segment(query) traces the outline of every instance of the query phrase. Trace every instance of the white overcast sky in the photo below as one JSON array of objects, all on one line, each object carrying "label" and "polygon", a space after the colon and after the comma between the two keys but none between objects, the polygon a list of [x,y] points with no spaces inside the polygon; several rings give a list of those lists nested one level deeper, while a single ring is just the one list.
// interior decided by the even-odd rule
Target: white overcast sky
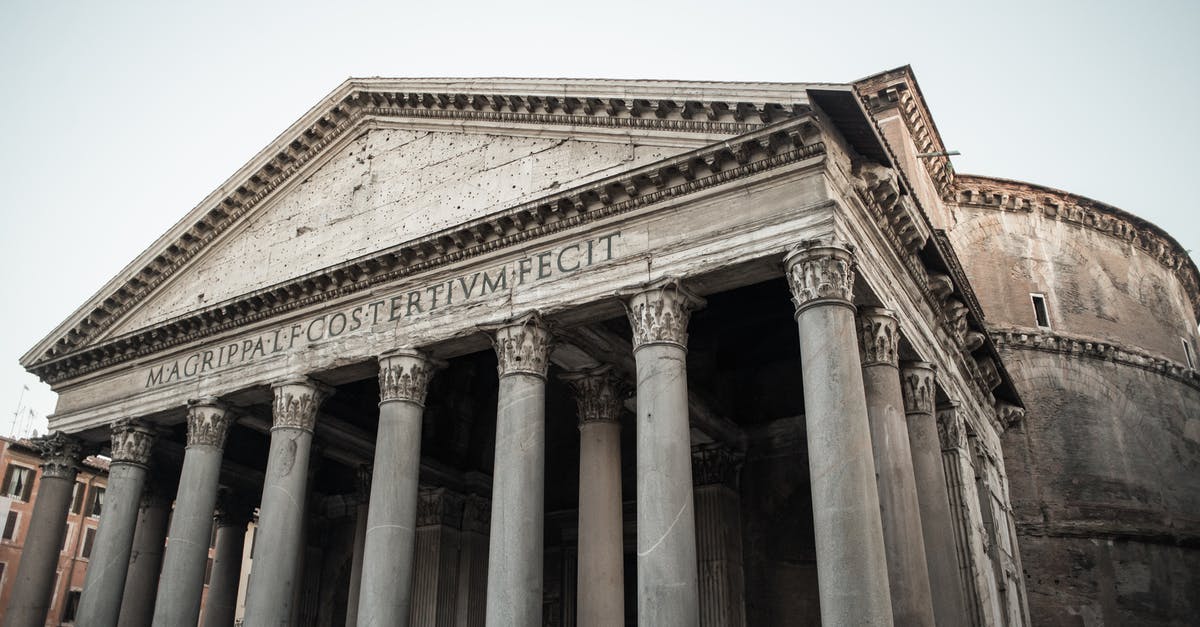
[{"label": "white overcast sky", "polygon": [[911,63],[948,148],[963,151],[954,161],[957,170],[1042,183],[1108,202],[1159,224],[1191,250],[1200,251],[1194,148],[1200,144],[1200,2],[1129,1],[850,2],[528,2],[258,2],[146,3],[7,0],[0,11],[0,270],[6,297],[0,315],[0,434],[8,434],[23,386],[31,388],[22,401],[42,416],[54,410],[55,394],[18,366],[16,360],[197,203],[327,93],[349,76],[503,76],[648,78],[750,81],[843,82]]}]

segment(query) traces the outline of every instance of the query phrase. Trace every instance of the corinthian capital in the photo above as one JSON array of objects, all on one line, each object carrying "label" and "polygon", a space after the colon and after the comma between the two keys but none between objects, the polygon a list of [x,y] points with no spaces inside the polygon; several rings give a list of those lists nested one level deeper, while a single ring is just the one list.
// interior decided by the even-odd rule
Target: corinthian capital
[{"label": "corinthian capital", "polygon": [[515,374],[525,374],[545,378],[548,366],[548,358],[552,342],[552,338],[539,315],[534,311],[505,324],[482,327],[483,331],[488,331],[498,359],[498,375],[502,377]]},{"label": "corinthian capital", "polygon": [[324,399],[329,396],[331,391],[328,387],[307,379],[298,379],[274,384],[273,428],[294,428],[312,432],[314,428],[319,406]]},{"label": "corinthian capital", "polygon": [[73,480],[77,473],[79,465],[84,456],[83,445],[77,438],[67,435],[60,430],[49,435],[32,439],[31,443],[38,452],[43,460],[41,465],[43,476],[48,477]]},{"label": "corinthian capital", "polygon": [[149,463],[152,448],[155,438],[155,433],[151,426],[143,421],[136,419],[126,418],[114,422],[111,428],[112,457],[112,463],[124,463],[146,467]]},{"label": "corinthian capital", "polygon": [[431,358],[419,351],[405,348],[379,356],[379,374],[380,402],[405,401],[424,406],[428,384],[436,371],[446,364]]},{"label": "corinthian capital", "polygon": [[187,420],[188,425],[187,446],[203,445],[223,448],[228,429],[232,422],[232,417],[227,410],[226,406],[212,397],[197,400],[189,401]]},{"label": "corinthian capital", "polygon": [[938,408],[936,416],[939,440],[943,451],[960,450],[965,451],[967,446],[966,431],[963,419],[956,406],[952,405],[942,408]]},{"label": "corinthian capital", "polygon": [[933,365],[927,362],[911,361],[903,363],[900,375],[906,413],[919,413],[933,415],[935,408],[936,395],[935,374]]},{"label": "corinthian capital", "polygon": [[623,381],[613,373],[610,366],[602,366],[597,368],[566,373],[559,377],[570,386],[577,402],[579,423],[580,427],[592,423],[618,423],[626,388]]},{"label": "corinthian capital", "polygon": [[705,301],[684,288],[677,278],[667,277],[648,284],[637,290],[621,294],[627,296],[627,301],[623,301],[632,327],[634,351],[644,346],[655,344],[668,344],[686,348],[687,340],[687,327],[691,311],[703,306]]},{"label": "corinthian capital", "polygon": [[879,307],[861,307],[857,317],[860,350],[862,365],[866,366],[882,364],[894,367],[898,365],[898,346],[899,342],[898,319],[892,310]]},{"label": "corinthian capital", "polygon": [[801,244],[784,258],[785,271],[792,293],[797,315],[809,307],[822,304],[834,304],[852,306],[853,300],[854,267],[853,252],[848,246],[836,241],[831,243],[812,240]]}]

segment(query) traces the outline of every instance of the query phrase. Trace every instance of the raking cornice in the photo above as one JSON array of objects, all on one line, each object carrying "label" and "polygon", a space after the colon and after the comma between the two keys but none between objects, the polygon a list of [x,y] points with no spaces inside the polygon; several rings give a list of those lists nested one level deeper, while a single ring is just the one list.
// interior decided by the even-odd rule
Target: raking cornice
[{"label": "raking cornice", "polygon": [[26,363],[27,369],[52,384],[317,303],[357,293],[396,279],[488,253],[595,220],[686,195],[795,162],[824,155],[825,147],[815,121],[807,115],[773,124],[729,140],[521,204],[472,221],[277,284],[130,333]]},{"label": "raking cornice", "polygon": [[786,83],[739,83],[565,79],[351,79],[321,101],[123,270],[20,360],[26,368],[39,373],[44,365],[78,353],[99,338],[144,299],[322,153],[329,145],[370,120],[388,119],[476,121],[493,125],[554,125],[674,133],[739,135],[807,112],[806,85]]}]

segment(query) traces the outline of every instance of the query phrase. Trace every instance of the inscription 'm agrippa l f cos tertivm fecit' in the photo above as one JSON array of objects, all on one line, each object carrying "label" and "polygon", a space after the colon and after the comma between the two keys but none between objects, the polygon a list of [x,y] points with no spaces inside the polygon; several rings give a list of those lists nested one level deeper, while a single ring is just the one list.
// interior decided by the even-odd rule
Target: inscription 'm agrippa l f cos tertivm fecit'
[{"label": "inscription 'm agrippa l f cos tertivm fecit'", "polygon": [[379,324],[396,323],[430,313],[439,308],[489,297],[558,275],[574,273],[614,258],[614,241],[620,237],[620,230],[612,233],[520,258],[492,269],[465,274],[418,288],[399,290],[394,294],[346,310],[323,314],[313,318],[256,334],[153,366],[148,370],[145,388],[169,384],[196,377],[218,369],[289,351],[295,346],[338,337],[350,333],[369,332]]}]

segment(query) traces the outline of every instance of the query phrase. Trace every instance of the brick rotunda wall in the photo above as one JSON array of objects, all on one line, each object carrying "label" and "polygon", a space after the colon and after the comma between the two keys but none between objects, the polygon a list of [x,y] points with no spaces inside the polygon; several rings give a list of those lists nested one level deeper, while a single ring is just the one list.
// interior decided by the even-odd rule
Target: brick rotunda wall
[{"label": "brick rotunda wall", "polygon": [[[1058,191],[1010,181],[961,176],[957,181],[949,234],[980,300],[993,336],[1027,408],[1025,420],[1004,432],[1003,443],[1033,623],[1040,625],[1183,625],[1200,613],[1200,505],[1200,375],[1186,366],[1185,341],[1196,356],[1195,268],[1175,243],[1155,227],[1117,209]],[[1038,328],[1030,293],[1045,294],[1050,329]]]}]

